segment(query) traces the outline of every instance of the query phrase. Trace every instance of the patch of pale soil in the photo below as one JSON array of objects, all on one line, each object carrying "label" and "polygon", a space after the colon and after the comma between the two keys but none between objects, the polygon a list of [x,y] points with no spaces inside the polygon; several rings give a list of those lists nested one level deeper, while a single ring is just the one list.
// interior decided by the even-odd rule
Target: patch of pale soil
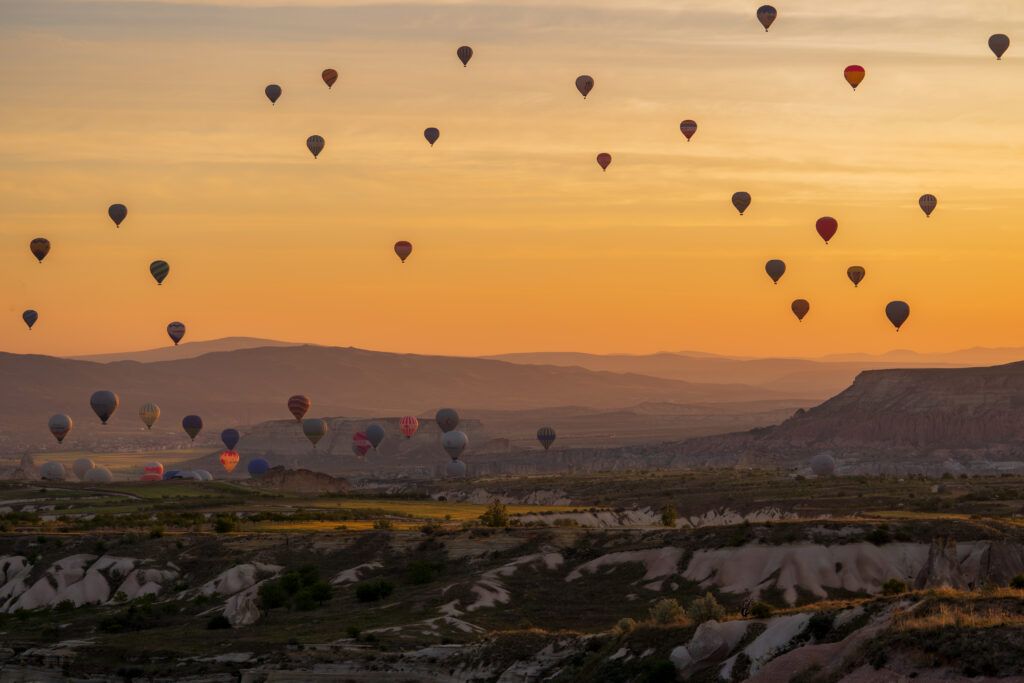
[{"label": "patch of pale soil", "polygon": [[565,581],[571,582],[581,578],[585,574],[593,574],[604,568],[609,567],[613,568],[623,564],[640,563],[644,565],[646,572],[641,581],[645,582],[643,588],[660,591],[665,579],[676,574],[678,564],[683,555],[682,548],[668,547],[644,550],[615,552],[602,556],[583,564],[576,568],[566,576]]},{"label": "patch of pale soil", "polygon": [[371,562],[358,565],[349,569],[339,572],[336,576],[332,578],[330,583],[333,585],[341,585],[347,583],[351,583],[358,582],[364,574],[368,573],[383,566],[381,562]]}]

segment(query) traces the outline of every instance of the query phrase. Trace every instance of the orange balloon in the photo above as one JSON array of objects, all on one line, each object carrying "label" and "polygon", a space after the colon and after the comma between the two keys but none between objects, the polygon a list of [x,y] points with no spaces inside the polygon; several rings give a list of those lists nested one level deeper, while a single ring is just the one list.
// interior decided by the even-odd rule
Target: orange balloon
[{"label": "orange balloon", "polygon": [[847,81],[854,90],[859,86],[864,79],[866,74],[864,67],[857,65],[849,65],[844,71],[844,75]]},{"label": "orange balloon", "polygon": [[220,461],[226,472],[230,473],[237,466],[240,457],[238,452],[234,450],[225,450],[220,455]]}]

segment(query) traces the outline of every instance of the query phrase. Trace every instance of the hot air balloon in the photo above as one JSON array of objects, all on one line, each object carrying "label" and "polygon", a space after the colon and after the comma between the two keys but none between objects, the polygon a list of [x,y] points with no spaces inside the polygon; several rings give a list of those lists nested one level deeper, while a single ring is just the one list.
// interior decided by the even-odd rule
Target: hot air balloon
[{"label": "hot air balloon", "polygon": [[698,127],[695,121],[687,119],[682,121],[680,124],[680,130],[688,142],[693,136],[696,132]]},{"label": "hot air balloon", "polygon": [[63,464],[59,462],[51,461],[43,464],[39,469],[40,476],[43,480],[54,481],[63,481],[66,477],[66,470]]},{"label": "hot air balloon", "polygon": [[277,103],[276,102],[282,94],[282,89],[279,85],[275,84],[271,84],[265,87],[265,94],[267,98],[271,101],[272,105]]},{"label": "hot air balloon", "polygon": [[576,79],[575,84],[577,89],[582,95],[586,100],[586,98],[593,88],[595,83],[593,78],[588,75],[581,75]]},{"label": "hot air balloon", "polygon": [[312,135],[307,138],[306,143],[307,147],[316,160],[326,144],[324,138],[318,135]]},{"label": "hot air balloon", "polygon": [[819,453],[812,458],[810,462],[810,467],[812,471],[816,476],[821,478],[833,476],[835,472],[836,466],[835,461],[831,455],[827,453]]},{"label": "hot air balloon", "polygon": [[113,204],[108,209],[108,215],[115,224],[118,228],[127,215],[127,207],[122,204]]},{"label": "hot air balloon", "polygon": [[36,323],[39,317],[37,311],[30,309],[23,311],[22,318],[24,322],[27,326],[30,332]]},{"label": "hot air balloon", "polygon": [[447,479],[460,479],[466,477],[467,469],[466,464],[460,460],[455,459],[449,462],[446,466],[445,470]]},{"label": "hot air balloon", "polygon": [[786,270],[786,266],[784,262],[778,259],[768,260],[765,266],[765,271],[776,285],[781,277],[782,277]]},{"label": "hot air balloon", "polygon": [[293,395],[288,400],[288,409],[295,418],[296,422],[301,422],[304,416],[311,406],[311,400],[307,397],[303,395]]},{"label": "hot air balloon", "polygon": [[536,437],[543,447],[546,452],[549,449],[556,439],[556,433],[554,429],[548,426],[538,429]]},{"label": "hot air balloon", "polygon": [[791,308],[795,316],[802,322],[802,321],[809,311],[810,307],[809,302],[803,299],[797,299],[792,302]]},{"label": "hot air balloon", "polygon": [[247,469],[248,473],[254,478],[258,478],[263,476],[269,470],[270,466],[268,461],[262,458],[256,458],[248,462]]},{"label": "hot air balloon", "polygon": [[816,230],[827,245],[834,236],[838,229],[838,222],[832,217],[827,216],[818,219],[816,223]]},{"label": "hot air balloon", "polygon": [[71,418],[64,414],[56,414],[51,417],[48,422],[48,426],[53,436],[57,439],[58,443],[62,443],[65,438],[73,427],[73,422]]},{"label": "hot air balloon", "polygon": [[193,442],[196,437],[203,428],[203,422],[200,416],[196,415],[188,415],[183,418],[182,423],[183,429]]},{"label": "hot air balloon", "polygon": [[30,251],[37,259],[41,263],[48,254],[51,247],[49,240],[45,238],[39,237],[34,239],[30,243]]},{"label": "hot air balloon", "polygon": [[219,459],[222,466],[227,473],[232,472],[238,464],[240,457],[238,452],[229,449],[222,452]]},{"label": "hot air balloon", "polygon": [[338,78],[338,72],[334,69],[328,68],[322,71],[322,79],[330,90]]},{"label": "hot air balloon", "polygon": [[180,341],[184,337],[186,330],[185,324],[176,321],[168,324],[167,329],[167,334],[174,343],[176,347]]},{"label": "hot air balloon", "polygon": [[752,201],[751,196],[749,193],[741,191],[742,192],[737,192],[732,195],[732,203],[739,213],[742,216],[749,207]]},{"label": "hot air balloon", "polygon": [[96,467],[95,463],[91,459],[85,458],[78,458],[72,464],[72,470],[77,478],[81,481],[84,480],[86,473]]},{"label": "hot air balloon", "polygon": [[234,450],[240,439],[240,434],[236,429],[230,428],[222,431],[221,436],[222,441],[228,450]]},{"label": "hot air balloon", "polygon": [[102,390],[94,392],[90,398],[90,404],[94,412],[101,420],[102,424],[106,424],[119,406],[119,397],[113,392],[106,390]]},{"label": "hot air balloon", "polygon": [[468,446],[468,437],[462,431],[449,431],[442,436],[441,443],[443,448],[453,460],[458,459]]},{"label": "hot air balloon", "polygon": [[866,272],[864,268],[860,266],[850,266],[847,271],[847,275],[856,288],[863,279],[865,278]]},{"label": "hot air balloon", "polygon": [[1006,52],[1010,44],[1010,38],[1004,34],[995,34],[989,37],[988,43],[989,47],[996,56],[997,60],[1001,60],[1002,55]]},{"label": "hot air balloon", "polygon": [[435,127],[429,127],[424,130],[423,135],[430,145],[432,147],[437,140],[439,139],[440,133],[439,129]]},{"label": "hot air balloon", "polygon": [[318,442],[328,433],[329,429],[327,422],[321,419],[309,418],[302,421],[303,432],[315,449]]},{"label": "hot air balloon", "polygon": [[898,332],[910,315],[910,306],[905,302],[896,300],[888,303],[885,309],[886,316]]},{"label": "hot air balloon", "polygon": [[462,46],[457,49],[457,55],[459,59],[465,67],[467,66],[474,53],[472,48],[468,46]]},{"label": "hot air balloon", "polygon": [[147,428],[149,431],[159,418],[160,417],[160,407],[153,403],[149,402],[141,405],[139,412],[140,418]]},{"label": "hot air balloon", "polygon": [[435,419],[442,432],[449,432],[455,429],[458,425],[460,421],[460,417],[454,409],[448,408],[441,408],[436,414]]},{"label": "hot air balloon", "polygon": [[352,441],[352,447],[353,453],[359,457],[365,457],[366,455],[373,446],[366,434],[362,432],[357,432],[353,434]]},{"label": "hot air balloon", "polygon": [[407,241],[397,241],[394,246],[394,250],[403,263],[404,263],[406,259],[412,252],[412,244]]},{"label": "hot air balloon", "polygon": [[407,439],[411,438],[418,430],[419,426],[419,420],[414,416],[405,416],[400,419],[400,431]]},{"label": "hot air balloon", "polygon": [[931,194],[924,194],[919,199],[919,205],[923,212],[925,213],[926,217],[931,217],[930,216],[937,206],[937,198]]},{"label": "hot air balloon", "polygon": [[852,88],[853,88],[854,92],[864,79],[866,74],[865,70],[862,66],[856,65],[849,65],[844,71],[845,78]]},{"label": "hot air balloon", "polygon": [[156,281],[160,286],[169,274],[169,265],[166,261],[160,260],[152,261],[149,268],[152,276]]},{"label": "hot air balloon", "polygon": [[89,483],[111,483],[114,479],[112,472],[107,467],[95,466],[94,467],[86,471],[82,477],[81,476],[82,481]]},{"label": "hot air balloon", "polygon": [[164,468],[162,464],[158,462],[152,462],[146,464],[143,468],[143,474],[141,477],[141,481],[158,481],[162,480],[164,472]]},{"label": "hot air balloon", "polygon": [[757,9],[756,15],[758,20],[767,32],[777,17],[777,9],[770,5],[764,5]]},{"label": "hot air balloon", "polygon": [[366,437],[370,442],[375,450],[376,450],[385,437],[385,430],[383,426],[377,423],[372,423],[366,428],[365,433]]},{"label": "hot air balloon", "polygon": [[597,162],[604,172],[612,161],[612,156],[608,153],[599,153],[596,158]]}]

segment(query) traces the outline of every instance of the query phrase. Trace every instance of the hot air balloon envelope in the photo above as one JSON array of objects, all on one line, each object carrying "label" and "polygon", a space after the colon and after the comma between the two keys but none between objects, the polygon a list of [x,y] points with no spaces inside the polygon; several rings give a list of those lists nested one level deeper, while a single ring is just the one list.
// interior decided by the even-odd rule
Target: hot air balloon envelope
[{"label": "hot air balloon envelope", "polygon": [[311,400],[307,397],[303,395],[294,395],[289,398],[288,403],[288,409],[295,418],[296,422],[301,422],[304,416],[311,406]]},{"label": "hot air balloon envelope", "polygon": [[186,328],[183,323],[176,321],[168,324],[167,329],[167,333],[170,339],[173,341],[176,347],[180,341],[184,336],[186,332]]},{"label": "hot air balloon envelope", "polygon": [[203,428],[203,422],[200,416],[196,415],[188,415],[183,418],[182,423],[183,429],[190,438],[193,442],[195,438]]},{"label": "hot air balloon envelope", "polygon": [[582,94],[585,99],[594,87],[594,79],[588,75],[581,75],[576,79],[575,83],[577,90]]},{"label": "hot air balloon envelope", "polygon": [[740,191],[742,192],[737,192],[732,195],[732,203],[741,215],[748,209],[752,201],[750,193]]},{"label": "hot air balloon envelope", "polygon": [[791,309],[800,322],[802,321],[809,311],[810,307],[809,302],[803,299],[797,299],[792,302]]},{"label": "hot air balloon envelope", "polygon": [[165,280],[169,273],[169,265],[166,261],[160,260],[155,260],[150,265],[150,273],[159,286]]},{"label": "hot air balloon envelope", "polygon": [[776,259],[772,259],[767,262],[765,266],[765,271],[772,280],[776,284],[786,271],[786,265],[782,260]]},{"label": "hot air balloon envelope", "polygon": [[770,5],[762,5],[757,11],[757,18],[766,31],[767,32],[777,17],[777,9]]},{"label": "hot air balloon envelope", "polygon": [[1010,44],[1010,40],[1008,36],[1004,34],[994,34],[988,39],[988,44],[993,53],[996,55],[997,59],[1001,59],[1002,55],[1006,52]]},{"label": "hot air balloon envelope", "polygon": [[383,426],[377,423],[372,423],[365,429],[365,434],[375,450],[378,447],[385,437],[385,430]]},{"label": "hot air balloon envelope", "polygon": [[322,71],[322,78],[324,82],[328,87],[330,89],[337,80],[338,78],[338,73],[335,69],[329,68]]},{"label": "hot air balloon envelope", "polygon": [[826,216],[817,220],[816,225],[816,230],[827,245],[834,236],[838,229],[838,222],[834,218]]},{"label": "hot air balloon envelope", "polygon": [[860,266],[850,266],[847,271],[847,275],[856,288],[863,279],[865,278],[866,272],[864,268]]},{"label": "hot air balloon envelope", "polygon": [[403,263],[404,263],[406,259],[411,253],[413,248],[411,243],[407,241],[397,241],[394,246],[394,250]]},{"label": "hot air balloon envelope", "polygon": [[266,97],[270,100],[273,105],[280,97],[282,93],[282,89],[279,85],[275,84],[271,84],[265,87],[265,93]]},{"label": "hot air balloon envelope", "polygon": [[438,128],[433,127],[429,127],[424,130],[424,137],[432,147],[439,138],[440,132]]},{"label": "hot air balloon envelope", "polygon": [[546,452],[556,439],[556,433],[554,429],[548,426],[538,429],[537,434],[537,438],[543,447]]},{"label": "hot air balloon envelope", "polygon": [[449,432],[453,430],[458,426],[460,419],[459,415],[454,409],[448,408],[442,408],[436,414],[435,419],[442,432]]},{"label": "hot air balloon envelope", "polygon": [[928,218],[930,216],[937,206],[937,198],[931,194],[924,194],[919,199],[919,206]]},{"label": "hot air balloon envelope", "polygon": [[834,458],[830,455],[826,453],[819,453],[812,458],[810,462],[810,467],[813,473],[819,477],[828,477],[834,475],[836,466]]},{"label": "hot air balloon envelope", "polygon": [[40,237],[33,239],[30,243],[30,251],[37,259],[41,263],[50,251],[51,245],[48,239]]},{"label": "hot air balloon envelope", "polygon": [[419,426],[419,420],[414,416],[403,416],[400,421],[400,431],[407,439],[412,437],[418,430]]},{"label": "hot air balloon envelope", "polygon": [[72,470],[77,478],[81,481],[84,480],[86,473],[96,467],[95,463],[91,459],[85,458],[79,458],[74,461],[72,465]]},{"label": "hot air balloon envelope", "polygon": [[680,123],[680,130],[688,142],[696,132],[698,127],[696,122],[692,120],[685,120]]},{"label": "hot air balloon envelope", "polygon": [[30,331],[36,323],[39,317],[37,311],[30,309],[23,311],[22,317],[23,321],[27,326]]},{"label": "hot air balloon envelope", "polygon": [[160,407],[153,403],[147,403],[140,407],[139,415],[141,419],[147,428],[150,430],[159,418],[160,414]]},{"label": "hot air balloon envelope", "polygon": [[263,476],[269,470],[270,466],[268,461],[262,458],[255,458],[257,459],[250,460],[247,466],[248,473],[253,477],[256,478]]},{"label": "hot air balloon envelope", "polygon": [[303,432],[315,449],[318,442],[327,434],[329,430],[327,422],[321,419],[309,418],[302,421]]},{"label": "hot air balloon envelope", "polygon": [[468,446],[468,438],[462,431],[448,431],[442,437],[441,442],[444,449],[453,460],[458,459]]},{"label": "hot air balloon envelope", "polygon": [[464,67],[467,66],[474,53],[472,48],[468,46],[462,46],[457,49],[457,55],[460,61],[463,63]]},{"label": "hot air balloon envelope", "polygon": [[365,457],[373,445],[366,434],[362,432],[356,432],[352,438],[352,451],[359,457]]},{"label": "hot air balloon envelope", "polygon": [[910,313],[910,307],[906,302],[900,301],[893,301],[886,305],[885,312],[886,316],[898,332],[909,317]]},{"label": "hot air balloon envelope", "polygon": [[64,414],[56,414],[51,417],[48,422],[48,426],[53,436],[57,439],[58,443],[62,443],[73,427],[73,422],[71,418]]},{"label": "hot air balloon envelope", "polygon": [[608,153],[599,153],[596,158],[597,162],[602,169],[602,170],[606,170],[612,161],[612,156]]},{"label": "hot air balloon envelope", "polygon": [[239,454],[235,450],[224,450],[220,455],[220,462],[226,472],[230,473],[234,470],[238,463],[240,458]]},{"label": "hot air balloon envelope", "polygon": [[93,410],[101,420],[105,425],[119,406],[119,397],[113,392],[105,390],[94,392],[90,398],[90,404]]},{"label": "hot air balloon envelope", "polygon": [[308,137],[306,143],[309,150],[316,159],[324,148],[325,144],[324,138],[318,135],[313,135]]},{"label": "hot air balloon envelope", "polygon": [[108,209],[108,215],[118,228],[125,219],[127,215],[127,207],[122,204],[113,204]]},{"label": "hot air balloon envelope", "polygon": [[240,439],[240,434],[236,429],[230,428],[222,431],[221,436],[222,441],[228,450],[234,450]]},{"label": "hot air balloon envelope", "polygon": [[862,66],[856,65],[850,65],[844,71],[844,76],[851,87],[855,90],[865,78],[866,72]]}]

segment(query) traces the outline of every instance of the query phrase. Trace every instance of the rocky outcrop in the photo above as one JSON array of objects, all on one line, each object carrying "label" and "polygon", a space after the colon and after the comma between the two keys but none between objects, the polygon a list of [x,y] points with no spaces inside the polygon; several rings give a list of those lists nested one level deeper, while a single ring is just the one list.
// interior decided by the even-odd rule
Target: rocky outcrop
[{"label": "rocky outcrop", "polygon": [[281,465],[272,468],[259,478],[250,480],[250,485],[259,489],[285,493],[343,493],[349,490],[349,482],[345,479],[331,476],[331,475],[306,469],[287,469]]},{"label": "rocky outcrop", "polygon": [[948,588],[963,589],[968,587],[968,582],[960,568],[960,564],[957,554],[957,547],[955,539],[951,537],[936,537],[931,544],[926,562],[917,575],[914,582],[914,589],[935,588]]}]

